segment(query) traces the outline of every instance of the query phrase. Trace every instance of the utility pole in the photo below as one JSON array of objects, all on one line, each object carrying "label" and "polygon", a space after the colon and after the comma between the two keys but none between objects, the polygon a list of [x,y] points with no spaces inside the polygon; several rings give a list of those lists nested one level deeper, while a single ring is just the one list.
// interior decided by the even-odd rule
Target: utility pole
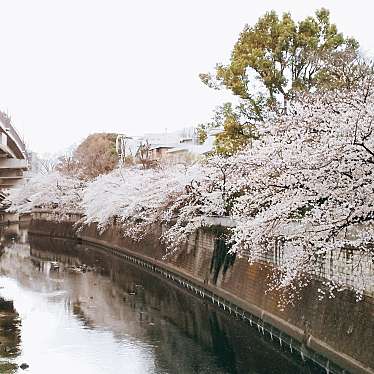
[{"label": "utility pole", "polygon": [[120,165],[123,166],[125,162],[126,154],[126,139],[129,139],[123,134],[118,134],[116,140],[116,151],[119,157]]}]

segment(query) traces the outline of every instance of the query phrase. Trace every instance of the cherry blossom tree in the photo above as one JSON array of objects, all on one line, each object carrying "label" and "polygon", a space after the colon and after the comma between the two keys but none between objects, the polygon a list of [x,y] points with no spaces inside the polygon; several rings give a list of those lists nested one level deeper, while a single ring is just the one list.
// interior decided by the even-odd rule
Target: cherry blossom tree
[{"label": "cherry blossom tree", "polygon": [[[328,258],[345,256],[348,249],[355,255],[340,264],[347,269],[338,274],[330,273],[327,280],[329,290],[345,287],[345,273],[350,273],[355,280],[354,286],[359,298],[368,286],[374,284],[372,260],[374,240],[373,176],[374,160],[374,88],[371,75],[366,75],[353,88],[300,95],[291,105],[287,114],[274,118],[259,129],[260,137],[244,150],[229,158],[217,157],[209,159],[204,167],[205,176],[199,184],[192,185],[189,191],[177,199],[173,207],[178,213],[178,219],[166,234],[169,243],[180,245],[203,221],[204,215],[230,215],[236,224],[228,243],[232,252],[247,257],[250,262],[263,261],[273,257],[274,250],[282,253],[271,285],[276,288],[296,290],[297,286],[304,286],[312,275],[320,274]],[[367,265],[363,264],[365,256]]]},{"label": "cherry blossom tree", "polygon": [[63,214],[69,212],[77,212],[80,208],[80,204],[83,194],[85,183],[75,178],[64,175],[57,172],[51,172],[47,174],[34,173],[20,184],[20,185],[9,190],[7,200],[11,202],[10,210],[20,212],[29,212],[36,207],[54,210],[56,213]]},{"label": "cherry blossom tree", "polygon": [[[374,233],[373,183],[374,161],[374,88],[371,76],[363,79],[355,89],[334,91],[300,96],[292,105],[288,114],[277,118],[261,129],[262,137],[249,148],[230,159],[231,173],[236,181],[233,193],[241,192],[234,201],[231,213],[237,224],[231,237],[232,251],[247,255],[250,261],[257,261],[276,248],[281,248],[283,259],[278,268],[276,282],[279,287],[289,286],[303,275],[317,273],[326,256],[352,248],[356,253],[373,255]],[[355,286],[360,296],[367,285],[373,284],[373,268],[364,274],[358,274],[361,281]],[[342,283],[339,278],[330,279],[332,285]],[[357,274],[362,270],[359,265],[354,270]]]},{"label": "cherry blossom tree", "polygon": [[191,178],[198,178],[201,171],[200,166],[193,166],[186,168],[180,165],[172,166],[162,167],[152,169],[145,169],[138,167],[125,168],[121,170],[117,169],[111,173],[99,177],[87,186],[81,205],[82,210],[86,213],[84,224],[97,223],[100,230],[105,230],[115,219],[122,224],[124,234],[135,240],[141,240],[148,231],[152,229],[153,224],[161,222],[168,206],[175,198],[181,194],[186,184],[190,182]]},{"label": "cherry blossom tree", "polygon": [[[13,203],[12,209],[27,211],[36,206],[51,208],[59,212],[82,211],[84,224],[97,223],[100,230],[104,230],[115,221],[122,226],[123,234],[140,241],[154,224],[164,223],[166,228],[161,239],[167,244],[169,252],[183,248],[189,237],[202,226],[210,224],[205,218],[210,216],[229,217],[235,225],[226,243],[231,252],[245,257],[251,262],[269,261],[275,252],[279,254],[271,287],[289,291],[294,294],[314,276],[323,276],[327,286],[320,291],[332,297],[334,291],[348,286],[345,274],[349,273],[356,280],[350,284],[361,298],[366,289],[374,284],[373,255],[374,249],[374,87],[372,74],[363,74],[350,85],[333,90],[299,95],[291,104],[287,113],[269,120],[258,129],[258,137],[244,150],[230,157],[214,156],[192,165],[171,165],[150,169],[135,167],[114,170],[91,181],[83,182],[54,172],[44,176],[37,175],[20,187],[12,191],[9,198]],[[342,272],[326,273],[326,263],[329,258],[341,259]]]}]

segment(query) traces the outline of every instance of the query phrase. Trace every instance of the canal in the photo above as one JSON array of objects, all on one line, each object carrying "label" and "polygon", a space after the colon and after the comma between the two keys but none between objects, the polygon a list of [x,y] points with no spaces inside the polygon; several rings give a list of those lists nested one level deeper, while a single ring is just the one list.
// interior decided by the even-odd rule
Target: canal
[{"label": "canal", "polygon": [[70,241],[27,235],[27,229],[15,225],[1,228],[0,273],[0,373],[72,373],[96,374],[141,373],[252,373],[320,373],[325,372],[293,354],[286,348],[264,338],[258,330],[218,309],[184,290],[125,260],[96,249]]}]

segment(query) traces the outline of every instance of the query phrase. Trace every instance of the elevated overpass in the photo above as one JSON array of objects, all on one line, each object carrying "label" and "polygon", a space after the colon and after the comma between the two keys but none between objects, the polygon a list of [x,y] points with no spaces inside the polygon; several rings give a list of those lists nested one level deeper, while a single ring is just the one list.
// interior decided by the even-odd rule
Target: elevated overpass
[{"label": "elevated overpass", "polygon": [[0,111],[0,201],[1,199],[2,191],[15,185],[24,177],[24,173],[28,168],[28,162],[27,158],[26,147],[20,136],[12,125],[10,117]]}]

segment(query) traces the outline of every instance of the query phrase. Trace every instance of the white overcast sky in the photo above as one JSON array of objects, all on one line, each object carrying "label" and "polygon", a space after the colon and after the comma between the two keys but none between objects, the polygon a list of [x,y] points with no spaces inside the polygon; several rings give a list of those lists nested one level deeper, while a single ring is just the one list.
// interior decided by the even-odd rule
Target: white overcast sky
[{"label": "white overcast sky", "polygon": [[273,9],[279,12],[290,11],[294,18],[299,19],[312,14],[318,7],[330,8],[332,20],[345,35],[357,38],[363,50],[372,56],[374,51],[373,24],[374,3],[369,0],[344,1],[236,0],[34,0],[0,0],[0,109],[11,115],[14,124],[32,150],[42,153],[59,151],[95,132],[118,132],[130,135],[140,135],[145,132],[171,131],[196,124],[209,119],[213,108],[225,100],[224,94],[206,88],[198,78],[198,73],[212,71],[217,62],[227,62],[233,46],[245,24],[252,24],[267,11]]}]

